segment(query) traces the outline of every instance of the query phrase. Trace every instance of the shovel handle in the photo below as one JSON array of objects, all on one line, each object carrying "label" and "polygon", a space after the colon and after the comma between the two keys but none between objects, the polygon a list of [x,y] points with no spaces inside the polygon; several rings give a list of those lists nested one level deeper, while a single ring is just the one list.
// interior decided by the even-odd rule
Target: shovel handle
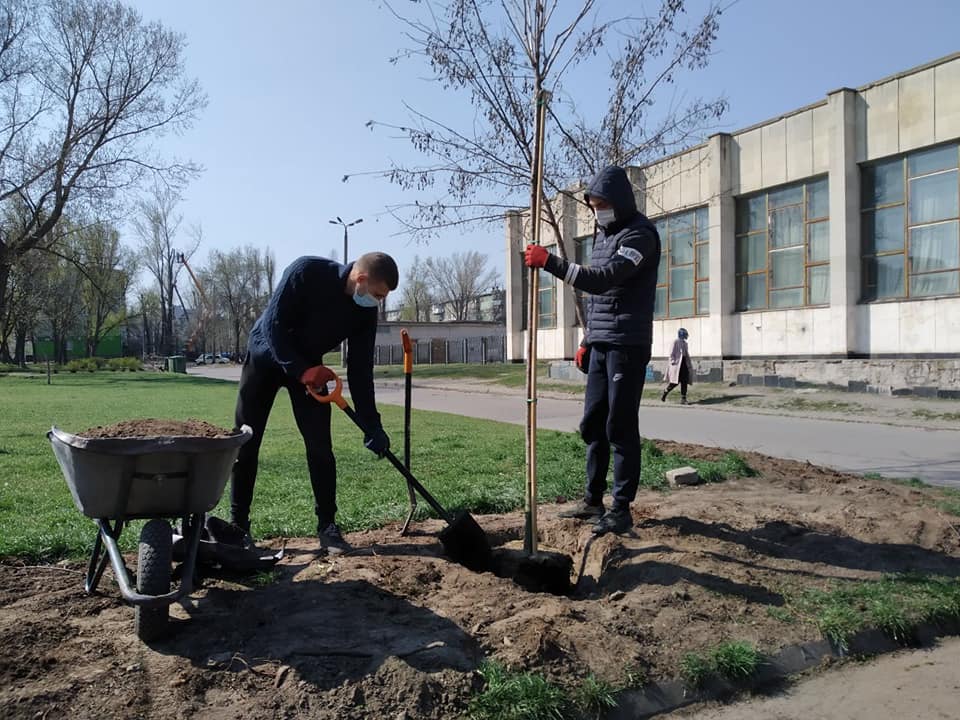
[{"label": "shovel handle", "polygon": [[[356,412],[342,396],[342,380],[330,369],[335,387],[327,394],[320,394],[319,389],[307,385],[307,392],[316,400],[323,403],[333,403],[340,407],[357,426],[362,431],[366,434],[366,429]],[[389,449],[382,454],[404,477],[407,481],[447,523],[451,525],[451,516]]]},{"label": "shovel handle", "polygon": [[[342,380],[331,369],[330,371],[333,376],[334,388],[328,392],[326,387],[320,388],[309,385],[305,386],[308,393],[316,400],[321,403],[326,404],[332,403],[343,409],[347,407],[346,401],[342,394],[343,386]],[[321,394],[321,389],[327,392]]]},{"label": "shovel handle", "polygon": [[401,329],[401,340],[403,351],[403,361],[404,373],[408,375],[412,373],[413,366],[412,343],[408,331],[405,329]]}]

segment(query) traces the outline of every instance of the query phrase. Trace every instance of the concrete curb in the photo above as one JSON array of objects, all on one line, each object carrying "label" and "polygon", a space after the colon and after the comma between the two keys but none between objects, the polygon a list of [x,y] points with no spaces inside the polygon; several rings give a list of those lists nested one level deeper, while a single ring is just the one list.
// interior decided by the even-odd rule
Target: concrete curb
[{"label": "concrete curb", "polygon": [[765,658],[757,673],[747,682],[737,685],[713,676],[701,688],[689,689],[682,680],[674,679],[649,684],[640,689],[622,691],[617,697],[618,706],[605,715],[605,720],[640,720],[698,703],[729,699],[742,692],[772,690],[789,681],[791,677],[822,664],[827,660],[837,660],[848,657],[877,656],[898,650],[930,646],[940,637],[960,635],[960,617],[940,624],[927,623],[919,625],[911,631],[908,643],[899,642],[878,629],[863,630],[849,639],[847,651],[843,651],[826,639],[783,647],[776,655]]}]

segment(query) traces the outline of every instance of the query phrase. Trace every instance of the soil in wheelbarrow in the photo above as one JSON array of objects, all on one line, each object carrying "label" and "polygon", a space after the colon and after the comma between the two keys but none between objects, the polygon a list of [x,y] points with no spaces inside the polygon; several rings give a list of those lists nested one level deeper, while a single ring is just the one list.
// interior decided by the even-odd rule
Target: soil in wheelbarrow
[{"label": "soil in wheelbarrow", "polygon": [[146,418],[140,419],[125,420],[109,426],[97,426],[75,433],[80,437],[96,439],[165,437],[186,437],[219,438],[232,436],[234,432],[198,419],[178,420]]},{"label": "soil in wheelbarrow", "polygon": [[[184,607],[173,606],[172,637],[149,648],[133,636],[133,611],[122,603],[108,571],[98,596],[84,596],[81,564],[23,568],[10,559],[0,567],[0,717],[184,718],[450,718],[460,716],[482,681],[475,669],[486,656],[516,670],[533,670],[571,688],[589,674],[616,685],[643,674],[650,678],[677,677],[683,655],[715,646],[720,640],[747,640],[764,653],[821,636],[810,620],[782,614],[785,593],[805,587],[827,588],[838,579],[874,579],[901,570],[960,576],[960,541],[955,518],[937,507],[935,491],[842,474],[801,463],[744,454],[760,476],[662,493],[642,491],[634,507],[634,534],[591,539],[588,527],[555,516],[562,504],[545,505],[541,523],[546,547],[571,554],[582,577],[572,597],[532,594],[493,574],[475,574],[443,558],[436,537],[440,522],[416,523],[412,537],[400,538],[397,525],[348,536],[358,552],[332,560],[316,556],[313,538],[290,539],[276,572],[255,582],[209,577]],[[495,545],[520,539],[522,514],[477,516]],[[721,451],[662,443],[663,449],[690,457],[717,458]]]}]

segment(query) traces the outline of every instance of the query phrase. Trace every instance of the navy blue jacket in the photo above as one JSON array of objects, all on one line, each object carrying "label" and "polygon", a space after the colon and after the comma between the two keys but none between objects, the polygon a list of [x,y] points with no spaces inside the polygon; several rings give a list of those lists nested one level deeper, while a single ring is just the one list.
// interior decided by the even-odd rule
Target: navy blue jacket
[{"label": "navy blue jacket", "polygon": [[286,269],[266,308],[250,332],[248,350],[255,365],[272,365],[281,369],[291,381],[297,383],[306,369],[322,363],[323,355],[336,349],[345,337],[349,343],[347,374],[351,396],[356,410],[366,428],[377,428],[381,426],[374,399],[373,364],[378,308],[361,308],[346,291],[346,282],[353,263],[344,266],[334,261],[317,257],[300,257]]},{"label": "navy blue jacket", "polygon": [[604,343],[623,345],[651,345],[658,268],[661,251],[660,238],[654,225],[637,209],[632,186],[624,170],[616,166],[608,166],[598,173],[588,187],[586,197],[602,198],[615,210],[615,221],[605,228],[599,228],[589,266],[580,266],[553,255],[549,255],[545,269],[578,289],[590,294],[587,305],[587,327],[583,344]]}]

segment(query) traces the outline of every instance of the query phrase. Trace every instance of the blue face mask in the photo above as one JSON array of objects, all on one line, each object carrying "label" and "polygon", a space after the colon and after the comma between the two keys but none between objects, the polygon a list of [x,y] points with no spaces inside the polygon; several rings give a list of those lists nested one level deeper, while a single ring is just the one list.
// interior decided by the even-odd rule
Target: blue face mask
[{"label": "blue face mask", "polygon": [[366,308],[374,308],[379,306],[379,301],[374,296],[364,293],[359,293],[359,285],[353,295],[353,300],[358,306]]}]

